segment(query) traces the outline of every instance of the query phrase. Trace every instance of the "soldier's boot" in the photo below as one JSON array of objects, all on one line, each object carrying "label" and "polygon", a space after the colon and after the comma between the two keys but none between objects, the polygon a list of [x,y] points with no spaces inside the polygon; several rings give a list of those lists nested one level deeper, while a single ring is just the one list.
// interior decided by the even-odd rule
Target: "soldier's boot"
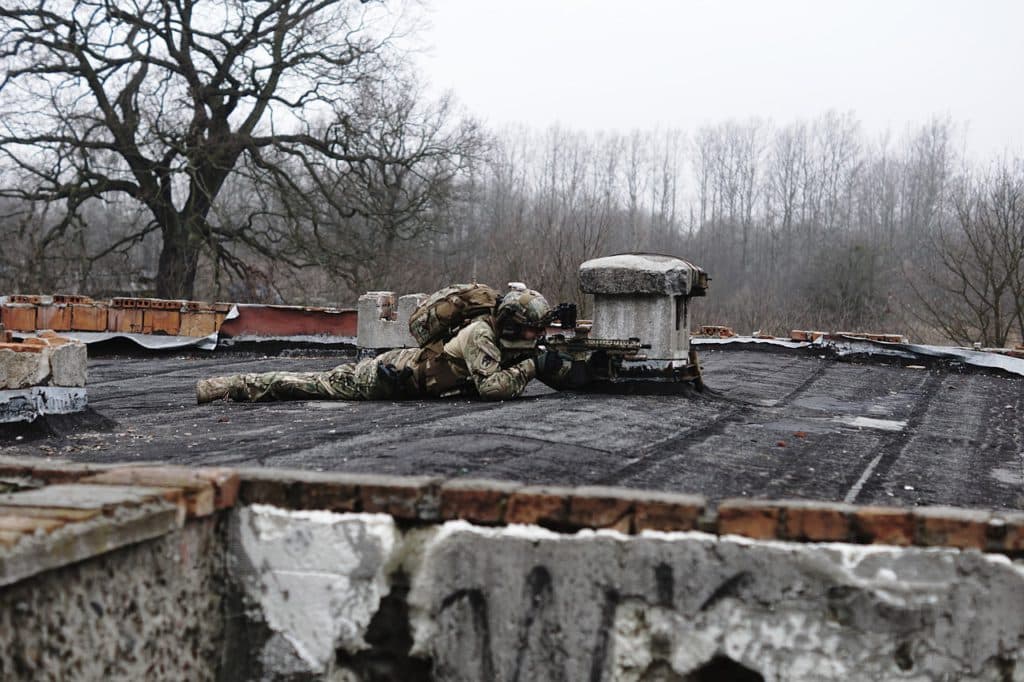
[{"label": "soldier's boot", "polygon": [[196,387],[196,394],[197,404],[203,404],[216,400],[228,398],[231,386],[231,377],[215,377],[208,379],[203,379],[197,382]]}]

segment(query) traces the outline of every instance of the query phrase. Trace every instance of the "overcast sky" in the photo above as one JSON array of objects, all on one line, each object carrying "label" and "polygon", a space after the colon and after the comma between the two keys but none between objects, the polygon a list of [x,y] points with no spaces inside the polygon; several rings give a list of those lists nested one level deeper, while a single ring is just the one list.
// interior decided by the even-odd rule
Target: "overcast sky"
[{"label": "overcast sky", "polygon": [[582,130],[623,130],[672,127],[691,131],[703,123],[760,116],[780,123],[817,116],[830,109],[854,112],[869,132],[902,132],[908,124],[947,114],[957,123],[967,124],[967,142],[974,156],[989,156],[1008,147],[1020,154],[1024,146],[1024,0],[927,0],[806,0],[687,1],[657,0],[610,1],[604,0],[433,0],[422,40],[428,47],[420,62],[433,87],[452,89],[466,108],[495,127],[517,122],[541,128],[556,123]]}]

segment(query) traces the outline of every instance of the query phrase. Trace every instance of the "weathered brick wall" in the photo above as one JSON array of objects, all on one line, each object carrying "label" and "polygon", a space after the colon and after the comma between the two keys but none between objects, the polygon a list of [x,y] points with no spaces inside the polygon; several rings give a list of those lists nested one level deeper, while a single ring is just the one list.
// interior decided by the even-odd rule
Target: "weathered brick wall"
[{"label": "weathered brick wall", "polygon": [[[15,551],[59,531],[25,526],[33,502],[56,490],[69,505],[76,487],[140,512],[153,504],[170,533],[16,581],[0,591],[0,679],[139,678],[250,680],[400,680],[911,679],[1002,680],[1024,678],[1024,566],[1019,562],[1024,514],[939,508],[876,508],[802,501],[725,500],[715,505],[700,497],[596,487],[556,488],[502,482],[284,471],[46,464],[0,460],[0,475],[47,483],[45,488],[0,496],[0,520],[12,528],[0,539]],[[67,521],[63,533],[118,516],[97,503],[89,521]]]}]

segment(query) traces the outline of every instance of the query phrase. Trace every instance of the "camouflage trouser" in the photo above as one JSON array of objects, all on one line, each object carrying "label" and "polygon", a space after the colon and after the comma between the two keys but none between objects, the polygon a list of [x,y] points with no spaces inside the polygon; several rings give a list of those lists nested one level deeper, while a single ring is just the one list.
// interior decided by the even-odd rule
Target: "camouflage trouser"
[{"label": "camouflage trouser", "polygon": [[420,354],[419,348],[393,350],[357,363],[343,364],[325,372],[272,372],[256,374],[238,374],[227,377],[229,398],[239,401],[301,400],[310,399],[362,400],[383,400],[396,398],[398,391],[394,382],[387,379],[379,370],[379,365],[392,365],[398,370],[411,366]]}]

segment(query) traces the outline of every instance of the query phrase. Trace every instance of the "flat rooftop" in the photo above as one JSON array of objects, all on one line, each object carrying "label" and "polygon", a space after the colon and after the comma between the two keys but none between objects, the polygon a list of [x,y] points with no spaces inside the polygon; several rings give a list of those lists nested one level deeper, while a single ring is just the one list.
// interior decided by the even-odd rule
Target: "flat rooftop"
[{"label": "flat rooftop", "polygon": [[900,360],[839,361],[815,349],[779,350],[723,347],[700,350],[708,393],[689,395],[613,395],[554,392],[535,381],[521,399],[498,403],[464,400],[385,402],[317,401],[195,404],[194,385],[199,378],[241,372],[324,370],[352,358],[328,349],[293,348],[278,355],[223,350],[149,354],[98,354],[90,347],[88,394],[92,414],[55,424],[58,433],[47,436],[0,434],[4,455],[47,457],[94,463],[159,461],[183,465],[217,465],[500,479],[551,485],[611,485],[706,495],[711,504],[726,497],[785,498],[906,506],[937,505],[992,509],[1024,508],[1024,378],[997,372],[941,365],[908,367]]}]

